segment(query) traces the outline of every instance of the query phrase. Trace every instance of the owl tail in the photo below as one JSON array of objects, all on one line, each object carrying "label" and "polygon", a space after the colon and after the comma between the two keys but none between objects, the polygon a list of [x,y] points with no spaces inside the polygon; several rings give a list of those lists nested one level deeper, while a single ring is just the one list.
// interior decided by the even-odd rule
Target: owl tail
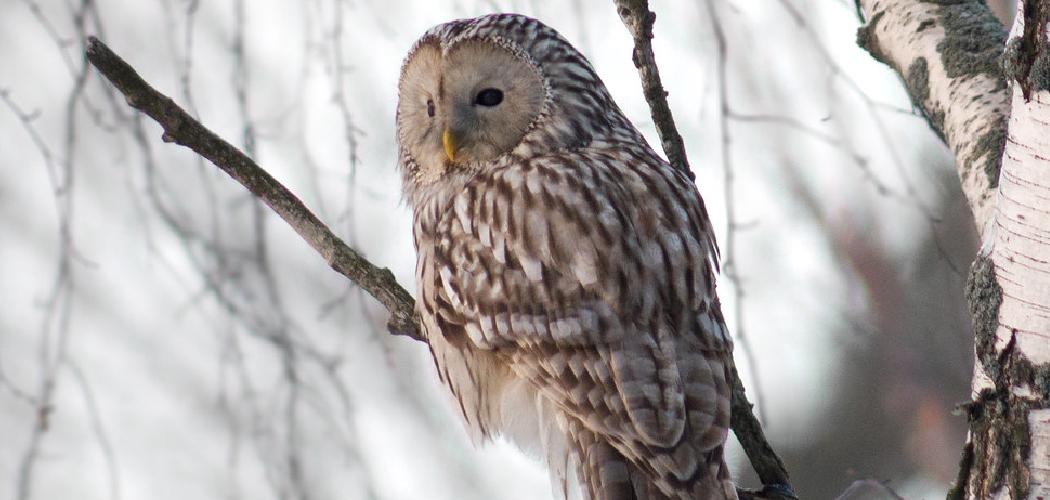
[{"label": "owl tail", "polygon": [[[576,427],[573,432],[576,451],[572,454],[584,499],[596,500],[737,500],[736,490],[730,479],[728,467],[724,461],[722,446],[710,451],[703,457],[708,464],[707,472],[688,485],[677,485],[672,494],[662,490],[655,484],[652,476],[628,460],[610,444],[587,430]],[[665,484],[664,489],[671,487]]]}]

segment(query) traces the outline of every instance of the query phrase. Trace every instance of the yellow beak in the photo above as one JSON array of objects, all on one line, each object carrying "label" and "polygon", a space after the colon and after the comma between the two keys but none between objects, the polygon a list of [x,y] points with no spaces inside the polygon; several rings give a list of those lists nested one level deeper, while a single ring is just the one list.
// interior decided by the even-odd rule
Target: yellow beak
[{"label": "yellow beak", "polygon": [[458,148],[457,139],[447,127],[443,132],[442,139],[444,150],[449,161],[455,161],[455,154]]}]

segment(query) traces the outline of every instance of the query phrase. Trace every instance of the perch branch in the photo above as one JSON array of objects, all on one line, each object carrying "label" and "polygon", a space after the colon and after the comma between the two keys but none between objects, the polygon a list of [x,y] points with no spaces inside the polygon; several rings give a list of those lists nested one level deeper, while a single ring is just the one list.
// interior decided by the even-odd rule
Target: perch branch
[{"label": "perch branch", "polygon": [[795,498],[786,467],[764,436],[764,431],[761,424],[752,412],[752,404],[748,401],[745,391],[735,367],[732,367],[731,427],[750,461],[760,480],[764,485],[785,488],[788,498]]},{"label": "perch branch", "polygon": [[[677,130],[667,100],[667,94],[662,85],[651,43],[655,13],[649,10],[648,0],[614,0],[619,15],[634,40],[633,61],[639,73],[644,93],[659,134],[664,152],[673,166],[686,172],[691,178],[695,178],[687,161],[683,139]],[[731,426],[761,481],[767,488],[756,497],[750,492],[741,492],[741,498],[795,498],[786,468],[765,437],[761,424],[755,417],[736,369],[733,367],[731,374],[732,393],[731,400]]]},{"label": "perch branch", "polygon": [[1007,34],[983,0],[970,0],[951,2],[920,2],[912,0],[857,0],[857,7],[868,22],[857,31],[857,43],[876,59],[891,67],[903,80],[913,105],[922,112],[934,130],[949,147],[955,157],[958,174],[978,231],[982,233],[993,209],[1003,149],[1006,139],[1006,118],[1009,108],[1009,97],[999,61]]},{"label": "perch branch", "polygon": [[391,315],[387,325],[390,333],[407,336],[425,342],[419,330],[412,297],[397,281],[389,270],[377,267],[347,245],[322,222],[291,192],[237,148],[220,138],[181,108],[170,98],[158,92],[139,76],[135,70],[95,37],[88,37],[87,58],[125,97],[128,104],[152,118],[163,127],[162,140],[187,147],[208,160],[244,186],[288,223],[335,270],[355,283],[384,305]]}]

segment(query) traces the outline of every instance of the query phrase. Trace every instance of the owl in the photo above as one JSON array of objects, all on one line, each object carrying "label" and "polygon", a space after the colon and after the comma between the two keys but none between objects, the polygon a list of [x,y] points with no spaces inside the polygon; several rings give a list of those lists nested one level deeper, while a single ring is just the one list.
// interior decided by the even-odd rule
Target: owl
[{"label": "owl", "polygon": [[476,443],[500,435],[546,460],[558,496],[597,500],[737,498],[723,455],[729,424],[732,347],[716,295],[717,247],[703,200],[689,177],[659,157],[621,111],[590,64],[567,40],[539,21],[522,15],[499,14],[447,22],[429,30],[413,45],[400,70],[397,133],[404,198],[412,206],[418,307],[437,371]]}]

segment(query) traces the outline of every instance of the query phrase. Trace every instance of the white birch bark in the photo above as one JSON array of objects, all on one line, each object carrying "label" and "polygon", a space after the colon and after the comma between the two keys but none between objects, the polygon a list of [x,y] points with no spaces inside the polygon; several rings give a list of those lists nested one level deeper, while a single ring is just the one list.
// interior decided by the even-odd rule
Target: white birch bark
[{"label": "white birch bark", "polygon": [[[951,33],[961,14],[971,15],[979,11],[978,1],[930,2],[915,0],[860,0],[868,24],[858,36],[858,41],[902,76],[914,102],[922,106],[934,127],[939,128],[955,156],[962,186],[984,241],[969,289],[974,313],[977,358],[975,364],[969,434],[960,475],[961,495],[949,498],[1050,498],[1050,356],[1050,69],[1050,46],[1046,25],[1025,34],[1025,16],[1050,22],[1050,0],[1021,0],[1009,40],[1024,36],[1027,49],[1045,58],[1035,80],[1027,79],[1035,56],[1014,58],[1015,68],[1007,76],[1027,82],[1010,81],[1008,91],[992,75],[952,70],[951,37],[974,32]],[[997,185],[976,172],[977,164],[988,164],[990,133],[1002,128],[1003,113],[1009,114]]]},{"label": "white birch bark", "polygon": [[[1009,118],[1008,137],[1002,161],[998,199],[994,224],[994,245],[991,254],[1003,293],[1003,300],[1000,306],[997,346],[1005,346],[1015,334],[1018,349],[1034,364],[1050,363],[1050,90],[1033,91],[1027,102],[1018,83],[1011,82],[1012,110]],[[1011,39],[1021,35],[1024,28],[1024,16],[1019,12],[1010,35]]]},{"label": "white birch bark", "polygon": [[941,45],[946,39],[945,12],[942,4],[912,0],[861,0],[859,4],[869,24],[857,38],[876,57],[896,70],[904,80],[914,102],[924,110],[955,156],[958,174],[978,231],[983,232],[994,204],[994,185],[983,170],[986,165],[997,160],[1000,153],[999,147],[984,147],[988,142],[980,139],[1002,133],[1002,123],[1008,111],[1008,95],[1002,85],[1002,80],[981,72],[967,72],[959,74],[947,65]]},{"label": "white birch bark", "polygon": [[[997,281],[1002,291],[995,345],[995,353],[1003,353],[1012,342],[1014,352],[1036,366],[1050,364],[1050,90],[1032,90],[1027,101],[1018,82],[1011,82],[1012,105],[1008,128],[1008,137],[1002,161],[997,205],[994,215],[994,233],[987,236],[995,239],[989,255],[995,265]],[[1050,498],[1050,409],[1032,409],[1028,415],[1029,454],[1027,464],[1030,476],[1028,498]],[[1034,380],[1014,380],[1011,390],[1015,395],[1036,405],[1047,406]],[[1010,36],[1010,40],[1023,35],[1024,29],[1023,4],[1037,0],[1020,1]],[[974,378],[974,392],[984,390],[990,381],[986,373]]]}]

